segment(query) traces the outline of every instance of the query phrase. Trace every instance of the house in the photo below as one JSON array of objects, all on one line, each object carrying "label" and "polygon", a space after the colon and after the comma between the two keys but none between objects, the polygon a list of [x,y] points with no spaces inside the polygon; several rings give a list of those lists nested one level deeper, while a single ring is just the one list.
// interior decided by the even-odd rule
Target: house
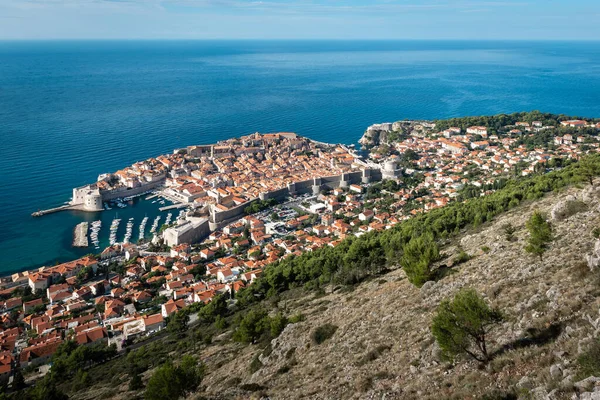
[{"label": "house", "polygon": [[166,285],[167,290],[174,291],[182,288],[183,287],[183,283],[182,282],[177,280],[172,280],[174,281],[167,282]]},{"label": "house", "polygon": [[3,307],[2,307],[5,312],[9,311],[22,306],[23,303],[21,298],[19,297],[17,298],[12,298],[8,299],[3,303]]},{"label": "house", "polygon": [[43,299],[39,298],[23,303],[23,312],[27,314],[35,308],[44,304]]},{"label": "house", "polygon": [[208,249],[204,249],[200,251],[200,257],[203,259],[207,260],[213,258],[215,254],[212,250]]},{"label": "house", "polygon": [[177,300],[170,299],[170,300],[163,304],[162,303],[161,309],[161,313],[164,318],[166,318],[170,315],[175,313],[179,311],[185,307],[185,303],[183,299]]},{"label": "house", "polygon": [[49,285],[50,281],[50,275],[42,273],[35,273],[28,276],[28,283],[32,291],[35,292],[39,290],[42,291],[47,289]]},{"label": "house", "polygon": [[87,345],[102,342],[108,341],[108,334],[106,328],[101,326],[98,326],[76,333],[75,341],[80,345]]},{"label": "house", "polygon": [[222,283],[228,282],[234,279],[235,277],[234,273],[230,267],[224,267],[217,272],[217,280]]},{"label": "house", "polygon": [[371,210],[365,210],[358,215],[360,221],[370,221],[374,216],[374,212]]},{"label": "house", "polygon": [[363,190],[361,186],[356,184],[351,184],[349,187],[350,190],[360,194]]},{"label": "house", "polygon": [[483,137],[486,137],[488,132],[487,133],[487,128],[483,126],[474,126],[467,128],[467,131],[465,131],[469,134],[472,134],[479,135]]},{"label": "house", "polygon": [[70,286],[66,283],[62,283],[64,284],[57,284],[49,286],[46,290],[46,294],[48,299],[50,299],[52,295],[61,292],[66,292],[70,290]]},{"label": "house", "polygon": [[152,300],[152,295],[148,292],[144,290],[139,292],[138,292],[133,295],[133,301],[137,303],[143,304],[148,302]]},{"label": "house", "polygon": [[579,128],[584,127],[587,125],[587,122],[582,120],[568,120],[566,121],[561,121],[561,125],[563,126]]},{"label": "house", "polygon": [[61,338],[56,338],[49,341],[40,343],[33,346],[27,347],[22,350],[19,357],[20,365],[23,369],[29,366],[38,366],[47,363],[58,348],[63,342]]},{"label": "house", "polygon": [[165,326],[164,320],[162,314],[155,314],[151,315],[147,315],[143,317],[143,323],[145,328],[145,332],[149,334],[157,332],[163,329]]}]

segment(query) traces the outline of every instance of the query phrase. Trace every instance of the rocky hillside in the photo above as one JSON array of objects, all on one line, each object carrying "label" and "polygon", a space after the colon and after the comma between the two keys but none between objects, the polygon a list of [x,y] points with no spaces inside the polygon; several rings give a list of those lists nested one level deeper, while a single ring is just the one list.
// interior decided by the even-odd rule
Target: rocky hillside
[{"label": "rocky hillside", "polygon": [[[600,327],[600,273],[595,267],[598,263],[597,244],[592,233],[600,224],[600,190],[573,188],[521,206],[474,231],[470,231],[445,245],[441,265],[450,266],[462,248],[472,259],[451,268],[451,273],[437,282],[429,282],[419,289],[409,283],[401,268],[352,289],[332,288],[315,295],[299,290],[289,292],[278,298],[278,308],[291,315],[302,312],[304,320],[287,326],[281,335],[265,348],[258,345],[242,345],[228,340],[231,331],[213,339],[213,344],[195,353],[208,365],[208,373],[196,398],[225,399],[259,398],[282,399],[355,399],[524,398],[547,399],[596,398],[595,385],[600,378],[583,377],[576,358],[588,350],[598,336]],[[474,288],[504,313],[505,321],[492,332],[490,346],[495,354],[493,361],[484,367],[475,362],[464,359],[451,364],[440,359],[440,352],[430,332],[431,317],[441,300],[451,296],[464,286]],[[527,233],[525,222],[535,209],[545,212],[551,219],[555,239],[541,260],[526,253],[524,249]],[[76,398],[112,397],[125,399],[137,395],[129,391],[126,378],[120,386],[102,385],[78,394]],[[505,227],[508,223],[516,229],[512,238],[507,238]],[[152,370],[143,374],[146,380]]]},{"label": "rocky hillside", "polygon": [[[270,354],[259,357],[263,365],[255,374],[246,373],[255,349],[248,349],[241,354],[235,354],[207,377],[207,393],[243,396],[243,392],[232,390],[231,385],[223,376],[239,376],[240,383],[260,385],[271,399],[313,398],[439,398],[440,394],[452,398],[478,398],[495,390],[518,395],[532,394],[537,398],[570,398],[574,393],[590,389],[578,381],[576,359],[597,335],[600,326],[598,272],[589,268],[585,259],[595,246],[591,231],[600,225],[600,214],[597,191],[573,189],[566,193],[550,197],[508,213],[476,232],[471,232],[445,247],[444,252],[450,258],[457,253],[459,246],[474,258],[455,268],[456,272],[435,283],[431,282],[419,289],[407,282],[401,269],[365,284],[348,293],[335,293],[319,297],[288,300],[281,307],[302,311],[307,317],[305,321],[290,325],[272,344]],[[452,365],[442,362],[429,329],[432,314],[439,302],[465,286],[473,287],[505,313],[506,321],[494,331],[492,345],[498,353],[488,368],[479,369],[475,363],[464,361]],[[527,234],[524,223],[535,208],[553,216],[554,243],[541,262],[523,251]],[[315,329],[325,324],[332,324],[338,327],[331,338],[317,346],[311,336]],[[513,241],[506,240],[503,227],[508,223],[516,228]]]}]

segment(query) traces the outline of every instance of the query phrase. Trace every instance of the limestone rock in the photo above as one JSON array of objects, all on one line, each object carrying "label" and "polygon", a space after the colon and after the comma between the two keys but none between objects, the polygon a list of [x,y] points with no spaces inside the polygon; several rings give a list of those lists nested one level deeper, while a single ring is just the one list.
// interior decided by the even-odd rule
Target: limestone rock
[{"label": "limestone rock", "polygon": [[581,211],[585,208],[584,202],[578,201],[574,196],[570,195],[565,198],[565,199],[558,202],[555,205],[551,210],[551,219],[555,221],[560,221],[565,219]]},{"label": "limestone rock", "polygon": [[587,186],[583,191],[581,195],[582,201],[588,203],[590,203],[596,201],[600,198],[600,187],[592,186]]},{"label": "limestone rock", "polygon": [[590,270],[590,271],[594,271],[600,264],[600,240],[595,241],[594,250],[591,254],[586,255],[586,261]]},{"label": "limestone rock", "polygon": [[520,389],[524,389],[531,390],[533,387],[533,383],[528,376],[523,376],[518,382],[516,386]]},{"label": "limestone rock", "polygon": [[433,281],[427,281],[422,285],[421,289],[420,289],[422,293],[426,293],[430,292],[433,287],[435,286],[435,282]]},{"label": "limestone rock", "polygon": [[599,382],[600,384],[600,378],[592,376],[589,377],[573,384],[573,385],[581,391],[589,391],[593,389]]},{"label": "limestone rock", "polygon": [[562,378],[563,374],[562,373],[562,369],[560,364],[555,364],[550,367],[550,376],[551,374],[552,378],[557,379]]},{"label": "limestone rock", "polygon": [[579,395],[579,400],[600,400],[600,392],[584,392]]}]

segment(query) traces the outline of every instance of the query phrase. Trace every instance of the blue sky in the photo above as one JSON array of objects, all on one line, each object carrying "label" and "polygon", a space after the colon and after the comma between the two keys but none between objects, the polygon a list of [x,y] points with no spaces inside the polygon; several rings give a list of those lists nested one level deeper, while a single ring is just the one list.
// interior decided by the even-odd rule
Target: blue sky
[{"label": "blue sky", "polygon": [[414,0],[210,0],[0,0],[0,39],[227,39],[250,38],[273,39],[313,39],[324,38],[347,39],[473,39],[600,40],[600,0],[474,0],[470,1]]}]

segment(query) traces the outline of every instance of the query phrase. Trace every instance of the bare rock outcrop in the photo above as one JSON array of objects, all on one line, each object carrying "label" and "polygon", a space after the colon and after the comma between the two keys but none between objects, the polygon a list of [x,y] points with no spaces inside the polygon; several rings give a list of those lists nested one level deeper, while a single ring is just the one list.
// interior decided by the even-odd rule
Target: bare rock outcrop
[{"label": "bare rock outcrop", "polygon": [[591,271],[595,270],[599,265],[600,267],[600,240],[597,240],[594,246],[594,251],[590,254],[586,255],[586,258],[587,264]]},{"label": "bare rock outcrop", "polygon": [[574,196],[570,195],[565,198],[565,199],[558,202],[555,205],[551,210],[551,217],[553,221],[561,221],[573,215],[586,209],[586,205],[583,201],[577,200]]}]

